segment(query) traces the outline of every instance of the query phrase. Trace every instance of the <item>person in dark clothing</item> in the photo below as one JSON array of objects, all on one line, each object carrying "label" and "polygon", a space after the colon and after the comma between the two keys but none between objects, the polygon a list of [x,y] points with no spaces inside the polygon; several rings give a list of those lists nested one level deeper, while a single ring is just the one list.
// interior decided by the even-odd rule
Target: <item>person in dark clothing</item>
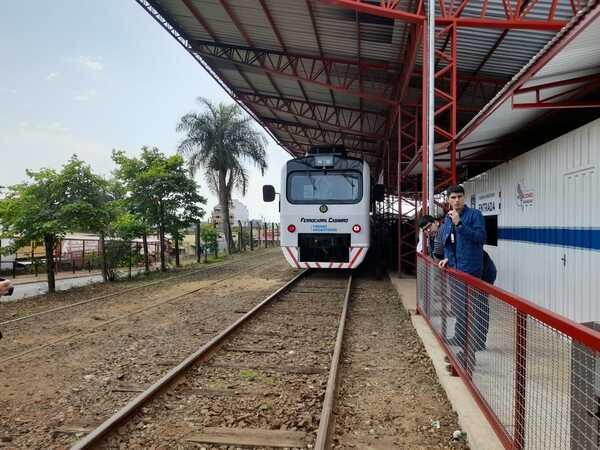
[{"label": "person in dark clothing", "polygon": [[[464,187],[457,185],[451,187],[447,190],[449,203],[451,208],[438,232],[444,247],[444,259],[439,262],[440,267],[450,267],[481,279],[484,271],[484,255],[483,246],[486,238],[485,221],[480,211],[465,205]],[[459,352],[457,358],[467,367],[464,352],[467,346],[467,285],[462,281],[450,278],[452,296],[451,301],[453,311],[456,317],[453,338],[448,340],[448,344],[462,347],[463,351]],[[489,307],[485,308],[482,296],[475,294],[472,306],[476,315],[483,319],[487,314],[489,318]],[[470,335],[482,345],[476,345],[471,348],[486,347],[481,342],[482,338],[479,332],[486,328],[477,319],[471,323],[475,325],[475,332]],[[468,365],[474,365],[474,361],[470,361]]]},{"label": "person in dark clothing", "polygon": [[[486,343],[489,326],[489,319],[490,315],[489,304],[489,300],[487,294],[479,294],[475,296],[473,304],[475,325],[474,332],[474,347],[475,351],[487,350]],[[497,274],[497,270],[495,265],[488,253],[484,251],[483,254],[483,270],[481,279],[486,282],[493,285],[496,279]]]},{"label": "person in dark clothing", "polygon": [[440,220],[430,215],[424,215],[419,220],[418,226],[422,230],[428,246],[428,254],[435,260],[442,260],[444,257],[443,246],[440,239],[438,237],[438,232],[440,225]]}]

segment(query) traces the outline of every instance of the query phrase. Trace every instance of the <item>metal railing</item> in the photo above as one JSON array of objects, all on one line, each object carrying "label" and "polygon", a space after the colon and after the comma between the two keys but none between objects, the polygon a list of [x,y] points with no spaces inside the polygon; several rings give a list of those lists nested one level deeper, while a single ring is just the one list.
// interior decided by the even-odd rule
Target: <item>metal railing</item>
[{"label": "metal railing", "polygon": [[444,349],[453,367],[463,379],[505,447],[512,449],[574,449],[600,449],[600,332],[600,326],[595,323],[581,325],[521,298],[464,273],[449,269],[440,269],[434,261],[419,253],[417,281],[417,310],[423,315]]}]

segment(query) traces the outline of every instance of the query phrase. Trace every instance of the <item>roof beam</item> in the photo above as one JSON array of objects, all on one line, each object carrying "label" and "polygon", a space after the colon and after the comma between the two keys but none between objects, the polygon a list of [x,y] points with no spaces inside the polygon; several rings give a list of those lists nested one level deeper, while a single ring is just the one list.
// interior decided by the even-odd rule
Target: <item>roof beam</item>
[{"label": "roof beam", "polygon": [[529,80],[546,64],[571,41],[600,17],[600,3],[595,3],[584,15],[557,40],[538,58],[524,68],[520,73],[518,78],[510,81],[493,103],[488,103],[479,114],[470,121],[458,134],[454,140],[458,143],[462,142],[467,137],[486,119],[509,98],[513,96],[516,90],[521,87]]},{"label": "roof beam", "polygon": [[249,104],[255,107],[263,107],[275,112],[292,115],[299,118],[316,122],[317,125],[342,132],[347,132],[358,133],[357,126],[362,122],[365,127],[359,131],[367,137],[374,138],[381,137],[380,134],[384,121],[384,115],[358,109],[335,107],[330,105],[310,102],[299,100],[283,99],[275,96],[267,96],[252,94],[243,94],[238,96],[244,103]]},{"label": "roof beam", "polygon": [[[600,103],[598,100],[586,101],[578,101],[573,99],[582,96],[590,92],[596,91],[600,85],[600,74],[595,74],[568,79],[553,82],[543,83],[517,89],[512,96],[512,108],[517,109],[562,109],[585,108],[600,108]],[[527,102],[516,102],[516,96],[525,94],[529,94],[535,96],[535,100]],[[555,93],[556,88],[566,88],[566,90]]]},{"label": "roof beam", "polygon": [[[249,47],[255,47],[254,43],[247,32],[242,25],[237,16],[231,8],[227,0],[219,0],[222,6],[225,10],[227,14],[233,22],[236,28],[246,42]],[[278,94],[282,95],[281,91],[275,82],[269,74],[267,74],[267,77]]]},{"label": "roof beam", "polygon": [[[266,0],[259,0],[260,3],[273,31],[276,36],[280,46],[284,52],[288,53],[288,50],[283,40],[283,38],[265,1]],[[306,101],[309,101],[308,96],[300,80],[296,81]]]},{"label": "roof beam", "polygon": [[[390,105],[397,104],[390,98],[391,92],[390,81],[393,75],[393,68],[385,64],[358,64],[353,61],[344,61],[337,59],[309,56],[248,47],[235,46],[203,41],[193,41],[193,48],[203,58],[223,61],[250,68],[270,76],[282,77],[297,80],[365,99]],[[363,71],[364,75],[362,79],[365,90],[360,89],[358,71]]]},{"label": "roof beam", "polygon": [[[303,156],[310,150],[311,146],[306,143],[299,143],[281,138],[280,142],[286,145],[297,156]],[[382,158],[370,150],[358,148],[354,148],[352,149],[347,149],[348,152],[362,155],[364,157],[373,160],[377,160]]]},{"label": "roof beam", "polygon": [[[448,6],[441,0],[442,10],[445,14],[436,18],[436,25],[446,26],[454,23],[459,27],[506,29],[523,29],[549,31],[558,31],[569,22],[564,20],[555,20],[553,16],[556,9],[556,4],[551,14],[543,20],[532,20],[524,18],[533,8],[527,10],[521,15],[513,15],[514,8],[508,7],[504,9],[504,17],[498,18],[487,17],[487,2],[483,3],[480,17],[459,17],[469,1],[461,2],[458,9],[453,11],[454,0]],[[426,18],[423,14],[408,12],[397,8],[400,3],[400,0],[381,0],[377,6],[368,0],[313,0],[319,3],[337,6],[367,14],[378,16],[410,23],[423,24]],[[569,0],[560,0],[566,5],[570,5]],[[507,0],[506,4],[513,4]]]},{"label": "roof beam", "polygon": [[[182,0],[185,5],[194,17],[208,33],[215,42],[219,42],[220,40],[205,18],[192,2],[191,0]],[[264,124],[261,120],[259,114],[253,109],[251,105],[245,105],[239,102],[236,98],[235,92],[228,85],[229,95],[245,109],[249,112],[252,117],[260,124],[275,141],[279,143],[277,138]],[[240,68],[236,65],[236,70],[249,87],[256,93],[258,93],[256,88]],[[204,61],[196,56],[191,50],[191,44],[189,40],[182,44],[204,67],[205,65]],[[225,79],[221,73],[219,77],[213,77],[221,85],[225,83]],[[205,67],[206,70],[212,75],[212,71]],[[278,91],[277,86],[272,82],[274,88]],[[144,7],[147,7],[143,3],[139,3]],[[273,116],[277,114],[272,111]],[[136,0],[139,2],[143,0]]]},{"label": "roof beam", "polygon": [[317,0],[319,3],[332,5],[341,7],[359,12],[401,21],[416,23],[422,23],[425,18],[423,15],[416,14],[396,9],[397,5],[401,2],[397,0],[382,0],[379,5],[363,0]]},{"label": "roof beam", "polygon": [[290,131],[297,135],[302,135],[313,140],[321,140],[325,143],[334,143],[340,140],[346,139],[359,140],[365,143],[373,143],[376,141],[377,137],[370,139],[363,135],[361,135],[359,130],[350,130],[342,132],[334,130],[324,129],[320,127],[278,119],[268,118],[263,118],[264,121],[269,124],[270,127],[280,130]]},{"label": "roof beam", "polygon": [[[321,41],[320,35],[317,27],[316,20],[311,2],[311,0],[305,0],[311,21],[312,27],[317,44],[321,58],[324,58],[324,54]],[[329,89],[329,91],[332,103],[335,107],[336,101],[333,90]],[[331,85],[331,81],[327,75],[327,82]]]}]

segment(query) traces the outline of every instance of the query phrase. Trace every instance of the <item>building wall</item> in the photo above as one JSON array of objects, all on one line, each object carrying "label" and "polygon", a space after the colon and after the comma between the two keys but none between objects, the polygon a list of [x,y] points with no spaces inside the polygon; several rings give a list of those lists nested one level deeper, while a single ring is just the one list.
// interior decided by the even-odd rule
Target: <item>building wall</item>
[{"label": "building wall", "polygon": [[[242,203],[238,199],[233,199],[231,203],[229,212],[230,222],[232,226],[237,225],[239,219],[245,225],[249,219],[249,215],[248,208]],[[223,214],[219,205],[216,205],[213,209],[211,216],[212,222],[218,224],[216,225],[221,225],[223,216]]]},{"label": "building wall", "polygon": [[248,209],[243,203],[236,199],[233,199],[232,201],[234,209],[235,223],[239,220],[244,224],[248,222],[249,218],[249,213]]},{"label": "building wall", "polygon": [[489,171],[465,183],[467,204],[474,203],[487,214],[498,214],[498,237],[497,246],[486,245],[486,249],[498,267],[497,285],[578,322],[600,320],[600,302],[596,299],[600,285],[597,273],[600,266],[600,185],[598,173],[600,161],[600,120],[596,120]]}]

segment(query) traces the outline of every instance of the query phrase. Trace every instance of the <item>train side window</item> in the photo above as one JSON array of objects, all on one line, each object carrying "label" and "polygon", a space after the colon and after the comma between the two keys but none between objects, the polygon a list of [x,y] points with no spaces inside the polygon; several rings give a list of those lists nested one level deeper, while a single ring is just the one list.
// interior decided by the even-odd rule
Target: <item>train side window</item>
[{"label": "train side window", "polygon": [[497,246],[497,238],[498,232],[497,234],[498,224],[498,215],[488,215],[484,217],[485,221],[486,233],[486,240],[485,244],[495,246]]}]

